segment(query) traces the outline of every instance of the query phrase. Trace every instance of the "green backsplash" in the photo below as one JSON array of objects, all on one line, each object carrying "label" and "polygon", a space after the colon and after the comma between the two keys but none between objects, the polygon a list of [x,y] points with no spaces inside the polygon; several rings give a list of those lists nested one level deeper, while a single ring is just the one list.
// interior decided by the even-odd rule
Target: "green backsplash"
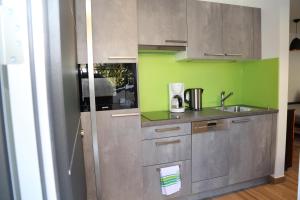
[{"label": "green backsplash", "polygon": [[243,83],[242,92],[242,103],[248,105],[259,106],[263,107],[278,108],[278,92],[279,70],[279,59],[267,59],[269,60],[256,61],[243,63],[243,78],[242,85]]},{"label": "green backsplash", "polygon": [[186,88],[195,88],[200,87],[204,89],[203,98],[203,107],[209,107],[219,105],[221,91],[232,92],[235,94],[226,101],[226,105],[235,104],[247,104],[251,105],[277,107],[278,101],[278,59],[274,59],[261,61],[237,62],[214,62],[208,61],[194,62],[180,62],[176,61],[175,55],[171,53],[140,53],[138,66],[139,74],[139,89],[140,103],[142,112],[164,110],[168,110],[168,84],[172,82],[183,82]]}]

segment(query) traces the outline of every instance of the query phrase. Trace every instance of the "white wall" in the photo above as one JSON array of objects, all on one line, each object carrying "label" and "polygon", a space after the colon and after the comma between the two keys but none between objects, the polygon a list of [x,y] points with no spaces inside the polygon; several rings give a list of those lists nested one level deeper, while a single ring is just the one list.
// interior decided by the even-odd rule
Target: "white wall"
[{"label": "white wall", "polygon": [[[287,107],[288,85],[289,57],[289,30],[290,4],[290,0],[205,0],[207,1],[231,4],[246,6],[256,7],[261,8],[262,14],[262,59],[273,58],[279,58],[279,111],[278,115],[277,136],[275,167],[273,176],[276,178],[284,176],[285,147],[286,123],[286,119],[287,115],[286,113]],[[300,1],[298,0],[292,0],[295,1]]]},{"label": "white wall", "polygon": [[279,61],[280,59],[279,66],[279,109],[277,131],[277,139],[276,150],[275,165],[274,178],[284,176],[285,147],[286,139],[286,129],[287,111],[288,89],[288,84],[289,62],[289,28],[290,22],[289,24],[290,12],[290,0],[278,0],[279,4],[277,5],[280,7],[279,14],[280,12],[279,19],[279,25],[280,23],[279,30]]}]

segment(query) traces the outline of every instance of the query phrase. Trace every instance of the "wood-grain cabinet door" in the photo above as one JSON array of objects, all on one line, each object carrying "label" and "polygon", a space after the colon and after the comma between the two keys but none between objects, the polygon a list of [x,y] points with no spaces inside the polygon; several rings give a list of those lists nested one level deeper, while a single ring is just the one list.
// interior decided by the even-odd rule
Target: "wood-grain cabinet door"
[{"label": "wood-grain cabinet door", "polygon": [[254,56],[254,50],[253,17],[253,8],[241,6],[224,4],[222,5],[223,25],[223,44],[224,52],[227,57],[234,59],[252,59]]},{"label": "wood-grain cabinet door", "polygon": [[253,8],[253,41],[254,39],[253,48],[253,59],[261,59],[262,55],[262,48],[261,31],[261,9],[259,8]]},{"label": "wood-grain cabinet door", "polygon": [[232,184],[254,179],[270,175],[271,171],[271,154],[272,120],[272,115],[258,115],[260,116],[243,117],[239,118],[235,118],[231,120],[230,137],[230,171],[229,180],[230,184]]},{"label": "wood-grain cabinet door", "polygon": [[[124,1],[120,0],[93,0],[92,3],[93,49],[93,55],[94,63],[133,63],[137,61],[137,43],[138,39],[137,30],[137,0],[128,0]],[[86,8],[85,1],[79,0],[75,0],[76,20],[77,48],[77,62],[80,64],[85,64],[88,62],[87,55],[87,45],[86,22],[86,14],[85,10]]]},{"label": "wood-grain cabinet door", "polygon": [[186,12],[187,14],[186,5],[186,0],[138,0],[138,27],[139,45],[154,45],[177,46],[186,46],[187,40],[187,29]]},{"label": "wood-grain cabinet door", "polygon": [[101,200],[120,200],[122,199],[139,200],[143,199],[143,189],[142,166],[141,151],[142,153],[141,142],[141,123],[140,114],[138,109],[129,109],[127,110],[105,111],[97,112],[98,141],[99,147],[101,186]]},{"label": "wood-grain cabinet door", "polygon": [[138,39],[137,30],[137,0],[92,0],[93,40],[93,49],[94,63],[132,63],[136,62],[137,58],[137,43]]},{"label": "wood-grain cabinet door", "polygon": [[82,128],[84,132],[83,142],[84,160],[85,168],[85,172],[87,191],[87,200],[97,200],[97,190],[96,183],[95,170],[95,166],[93,148],[93,140],[91,128],[91,118],[90,112],[82,112],[81,115],[81,120]]},{"label": "wood-grain cabinet door", "polygon": [[222,41],[222,4],[192,0],[187,0],[187,11],[188,33],[188,41],[187,56],[190,58],[206,58],[217,59],[224,58],[223,46]]},{"label": "wood-grain cabinet door", "polygon": [[85,64],[88,62],[87,57],[87,43],[86,24],[86,8],[85,1],[81,0],[75,0],[75,4],[76,24],[76,37],[77,41],[76,45],[77,49],[77,63],[80,64]]},{"label": "wood-grain cabinet door", "polygon": [[[157,165],[148,166],[143,168],[143,175],[144,191],[143,189],[144,194],[144,198],[140,200],[165,200],[169,199],[170,200],[187,200],[188,198],[187,196],[191,194],[191,160],[184,160],[186,161],[181,161],[163,164]],[[180,171],[181,189],[177,192],[171,195],[163,195],[161,191],[160,176],[160,168],[175,166],[178,165],[180,169]]]}]

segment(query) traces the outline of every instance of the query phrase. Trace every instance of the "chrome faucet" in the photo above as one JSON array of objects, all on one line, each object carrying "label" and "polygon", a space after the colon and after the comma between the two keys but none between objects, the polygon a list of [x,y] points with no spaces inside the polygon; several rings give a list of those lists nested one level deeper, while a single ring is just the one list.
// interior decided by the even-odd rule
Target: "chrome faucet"
[{"label": "chrome faucet", "polygon": [[222,91],[221,94],[221,107],[224,107],[225,100],[231,96],[232,94],[233,96],[233,92],[230,92],[226,97],[225,95],[225,91]]}]

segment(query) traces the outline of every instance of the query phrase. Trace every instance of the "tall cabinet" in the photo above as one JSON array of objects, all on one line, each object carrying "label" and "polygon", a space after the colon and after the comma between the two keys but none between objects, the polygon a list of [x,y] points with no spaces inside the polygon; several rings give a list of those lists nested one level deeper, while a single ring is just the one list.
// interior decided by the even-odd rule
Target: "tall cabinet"
[{"label": "tall cabinet", "polygon": [[[141,160],[141,122],[139,109],[128,109],[124,110],[118,110],[102,111],[96,112],[97,126],[97,138],[92,137],[90,113],[82,113],[82,121],[85,132],[84,143],[85,162],[87,182],[87,199],[92,200],[113,200],[120,199],[141,200],[143,197],[143,186]],[[137,0],[92,0],[92,11],[93,59],[93,63],[136,63],[138,55],[137,16]],[[87,45],[86,22],[85,1],[80,0],[76,0],[76,20],[77,42],[77,64],[85,64],[88,62],[87,55]],[[99,161],[94,155],[93,143],[96,139],[98,143],[98,149]],[[100,181],[95,175],[95,163],[100,166]],[[100,194],[97,199],[97,193]]]},{"label": "tall cabinet", "polygon": [[101,183],[101,200],[115,200],[120,199],[141,200],[143,197],[143,185],[141,160],[142,156],[141,155],[142,151],[141,146],[141,121],[139,109],[130,109],[124,110],[105,111],[97,112],[98,142],[99,148]]},{"label": "tall cabinet", "polygon": [[[93,140],[90,127],[91,126],[90,113],[82,113],[81,117],[85,133],[84,142],[84,150],[87,184],[87,200],[97,200],[96,192],[99,190],[101,195],[98,199],[101,200],[111,200],[122,199],[139,200],[143,199],[143,184],[142,171],[141,122],[139,109],[127,109],[125,110],[103,111],[96,112],[97,122],[97,138],[99,149],[99,156],[100,160],[94,160],[93,151]],[[96,181],[94,162],[98,162],[100,166],[100,180]],[[95,185],[98,181],[101,185]]]}]

